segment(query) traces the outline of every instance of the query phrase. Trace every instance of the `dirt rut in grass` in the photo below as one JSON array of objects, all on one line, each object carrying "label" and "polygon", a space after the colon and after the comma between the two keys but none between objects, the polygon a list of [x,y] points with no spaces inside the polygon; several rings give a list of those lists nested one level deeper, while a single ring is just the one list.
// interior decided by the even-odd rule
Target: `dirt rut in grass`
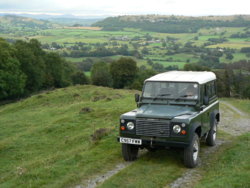
[{"label": "dirt rut in grass", "polygon": [[[218,129],[220,129],[228,133],[233,136],[238,136],[247,132],[250,132],[250,118],[249,114],[247,114],[238,109],[232,105],[224,101],[221,101],[221,106],[220,110],[221,114],[221,120],[218,126]],[[183,174],[183,175],[170,184],[165,187],[176,188],[189,188],[194,187],[195,183],[199,181],[202,177],[201,167],[205,165],[209,165],[209,160],[208,160],[211,155],[217,151],[220,146],[230,141],[226,140],[217,140],[216,145],[217,146],[211,147],[207,147],[205,148],[201,147],[201,157],[200,155],[201,160],[199,163],[198,167],[197,167],[193,169],[187,169]],[[203,145],[202,143],[201,146]]]},{"label": "dirt rut in grass", "polygon": [[[119,172],[123,169],[127,167],[133,163],[134,162],[124,162],[116,165],[114,169],[108,171],[104,174],[98,175],[92,179],[89,179],[86,184],[86,181],[79,185],[76,185],[75,188],[94,188],[96,187],[111,177]],[[139,158],[147,152],[144,148],[143,150],[139,150]]]},{"label": "dirt rut in grass", "polygon": [[123,163],[117,164],[114,169],[113,169],[109,171],[104,174],[100,175],[97,176],[92,179],[88,180],[87,183],[80,184],[75,186],[75,188],[93,188],[98,187],[96,186],[102,183],[106,180],[109,179],[109,178],[117,173],[131,164],[131,162],[125,162]]}]

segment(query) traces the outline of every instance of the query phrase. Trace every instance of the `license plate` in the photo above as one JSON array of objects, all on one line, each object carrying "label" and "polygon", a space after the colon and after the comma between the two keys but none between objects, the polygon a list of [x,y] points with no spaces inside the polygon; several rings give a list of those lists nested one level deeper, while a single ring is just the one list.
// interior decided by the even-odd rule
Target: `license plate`
[{"label": "license plate", "polygon": [[142,140],[140,139],[134,139],[130,138],[120,137],[120,143],[132,144],[137,145],[141,145],[142,144]]}]

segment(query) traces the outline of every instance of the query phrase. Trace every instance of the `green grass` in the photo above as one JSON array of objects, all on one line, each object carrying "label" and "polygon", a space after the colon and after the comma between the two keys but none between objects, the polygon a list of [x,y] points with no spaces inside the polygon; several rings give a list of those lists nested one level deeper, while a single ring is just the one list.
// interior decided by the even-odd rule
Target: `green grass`
[{"label": "green grass", "polygon": [[[151,32],[143,31],[138,29],[126,28],[122,31],[104,31],[100,30],[98,31],[82,29],[66,28],[58,28],[43,30],[38,31],[33,33],[29,38],[35,38],[39,40],[42,44],[55,42],[61,45],[65,45],[65,47],[69,47],[73,45],[77,42],[85,43],[91,45],[94,43],[109,43],[112,37],[119,37],[126,36],[130,39],[136,36],[142,37],[139,41],[133,41],[133,42],[144,43],[146,38],[142,38],[148,33],[154,38],[161,40],[171,37],[176,38],[178,43],[184,46],[184,43],[191,42],[195,45],[200,46],[207,42],[209,38],[215,38],[224,37],[228,39],[228,41],[223,43],[207,46],[207,48],[230,48],[237,49],[236,53],[234,53],[234,60],[227,60],[225,55],[219,59],[224,63],[229,63],[237,61],[244,59],[250,59],[243,54],[238,52],[242,47],[248,47],[250,44],[250,38],[242,39],[232,38],[228,38],[233,34],[240,32],[244,32],[244,28],[235,28],[237,27],[227,28],[222,27],[220,28],[201,29],[196,33],[183,33],[177,34],[163,33]],[[161,63],[165,66],[173,65],[177,65],[179,68],[183,68],[184,64],[189,60],[189,62],[194,63],[198,62],[200,58],[198,54],[196,58],[192,54],[185,53],[177,54],[169,56],[165,55],[168,49],[162,47],[162,42],[158,43],[153,43],[146,46],[150,53],[150,55],[143,55],[144,60],[135,58],[138,62],[138,66],[144,65],[149,67],[146,63],[146,58],[154,59],[152,61]],[[21,39],[26,40],[26,35],[24,31],[23,35],[18,36],[11,34],[0,34],[0,37],[6,38]],[[129,40],[125,41],[117,40],[120,45],[124,44],[128,45],[128,50],[133,50],[132,45]],[[72,62],[81,62],[83,58],[68,58],[66,59]],[[173,58],[170,65],[170,63],[164,63],[169,58]],[[115,59],[120,56],[113,56],[109,57]],[[198,35],[198,41],[193,39]],[[139,47],[139,51],[145,47],[143,46]],[[66,48],[62,49],[70,52]],[[58,52],[62,52],[62,50],[58,50]]]},{"label": "green grass", "polygon": [[[116,142],[117,126],[119,115],[136,107],[133,98],[134,91],[115,90],[107,88],[88,86],[76,86],[52,91],[34,96],[22,101],[0,107],[0,126],[1,130],[0,135],[0,187],[39,187],[43,186],[50,187],[63,187],[84,181],[96,174],[101,173],[113,168],[113,165],[122,161],[120,154],[120,144]],[[108,128],[111,132],[97,143],[91,141],[91,136],[98,128]],[[111,98],[111,102],[104,99],[96,102],[92,102],[92,98],[105,96]],[[89,107],[93,109],[92,112],[84,114],[79,113],[83,107]]]},{"label": "green grass", "polygon": [[249,47],[250,43],[250,42],[226,42],[224,43],[217,44],[215,45],[211,45],[207,47],[212,48],[218,48],[216,47],[223,48],[227,48],[240,49],[244,47]]},{"label": "green grass", "polygon": [[228,98],[223,98],[220,100],[225,101],[231,103],[232,105],[245,112],[250,114],[250,100],[244,99],[246,100],[242,99]]},{"label": "green grass", "polygon": [[230,188],[237,188],[239,187],[246,188],[250,187],[250,159],[249,155],[250,147],[250,133],[241,136],[235,139],[233,139],[232,143],[228,144],[227,146],[222,148],[211,160],[213,160],[212,164],[206,167],[204,175],[202,179],[195,187],[214,188],[214,187],[221,188],[227,187]]},{"label": "green grass", "polygon": [[177,178],[185,171],[185,166],[184,168],[181,159],[180,152],[174,151],[161,150],[163,151],[152,152],[154,153],[148,153],[143,156],[135,163],[131,164],[128,168],[126,168],[106,181],[98,187],[108,188],[113,187],[143,187],[147,188],[156,187],[163,187],[173,181]]},{"label": "green grass", "polygon": [[171,66],[175,65],[179,67],[179,69],[182,69],[186,63],[184,62],[160,62],[154,61],[161,64],[165,67]]},{"label": "green grass", "polygon": [[235,53],[233,54],[234,58],[231,60],[226,59],[226,55],[224,55],[224,56],[220,58],[220,62],[229,63],[230,63],[246,59],[247,58],[249,58],[245,56],[247,55],[243,53]]},{"label": "green grass", "polygon": [[[109,88],[91,86],[87,85],[85,86],[77,86],[65,88],[44,92],[18,102],[6,105],[0,106],[0,167],[0,187],[68,187],[83,183],[114,168],[119,163],[123,162],[121,155],[121,145],[115,140],[118,133],[118,121],[120,114],[136,108],[133,95],[139,91],[127,90],[117,90]],[[100,187],[163,187],[182,175],[185,170],[181,158],[181,152],[173,150],[167,150],[151,153],[146,153],[128,167],[124,169],[100,185]],[[217,156],[219,162],[209,167],[207,179],[203,179],[204,185],[210,186],[210,181],[213,177],[214,173],[214,169],[221,174],[226,174],[223,178],[222,186],[229,178],[233,185],[248,185],[246,180],[249,176],[249,153],[249,133],[248,135],[235,140],[229,150],[225,150]],[[99,141],[93,141],[91,136],[98,128],[107,128],[108,134],[103,136]],[[249,108],[244,106],[250,101],[239,101],[231,99],[222,99],[227,101],[249,111]],[[85,107],[90,107],[93,111],[86,113],[80,111]],[[238,182],[237,175],[240,171],[244,180]],[[219,137],[227,139],[227,135],[219,132]],[[93,98],[101,99],[93,103]],[[214,184],[220,183],[218,179]]]},{"label": "green grass", "polygon": [[88,72],[84,72],[86,76],[90,77],[91,76],[91,72],[89,70]]},{"label": "green grass", "polygon": [[[119,187],[125,188],[134,187],[143,187],[147,188],[156,187],[165,187],[181,176],[187,169],[183,166],[182,155],[181,150],[176,150],[170,149],[172,150],[162,150],[154,152],[147,153],[141,157],[134,163],[129,166],[129,167],[124,169],[104,182],[103,184],[99,185],[100,188]],[[232,137],[222,131],[219,131],[218,136],[221,139],[230,139]],[[205,146],[202,143],[202,150],[209,146]]]},{"label": "green grass", "polygon": [[83,62],[83,59],[85,58],[77,58],[69,57],[64,58],[68,61],[75,63],[79,62]]}]

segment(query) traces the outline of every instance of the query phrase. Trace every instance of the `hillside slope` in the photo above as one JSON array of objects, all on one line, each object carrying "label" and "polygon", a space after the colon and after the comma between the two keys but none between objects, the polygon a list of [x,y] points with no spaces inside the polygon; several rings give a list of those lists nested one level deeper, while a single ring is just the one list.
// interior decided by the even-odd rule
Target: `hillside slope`
[{"label": "hillside slope", "polygon": [[[87,185],[105,187],[176,187],[171,183],[181,178],[185,179],[180,183],[184,187],[189,183],[190,188],[194,185],[208,187],[226,187],[229,178],[232,186],[236,185],[247,186],[249,178],[249,160],[248,156],[249,146],[249,133],[236,139],[225,133],[219,131],[218,146],[209,148],[202,145],[202,165],[194,171],[187,169],[183,166],[180,150],[165,150],[154,152],[141,151],[138,161],[131,163],[124,162],[121,155],[120,144],[115,140],[118,133],[118,121],[120,114],[136,108],[133,95],[138,91],[126,90],[117,90],[108,88],[86,85],[59,89],[42,93],[16,103],[0,106],[0,187],[86,187]],[[230,117],[235,120],[240,118],[240,114],[235,113],[223,102],[221,110],[229,116],[223,116],[223,123],[219,124],[223,129],[228,123],[224,119]],[[194,179],[193,185],[186,177],[185,173],[199,174],[198,179]],[[215,170],[224,178],[212,182]],[[229,175],[239,173],[238,168],[245,178]],[[250,100],[245,100],[243,106],[250,104]],[[231,121],[231,125],[235,125],[235,121]],[[242,135],[244,130],[240,129]],[[97,181],[103,178],[103,181]]]},{"label": "hillside slope", "polygon": [[250,15],[230,16],[215,16],[199,17],[177,16],[152,15],[151,15],[140,15],[136,16],[127,16],[109,17],[94,24],[91,25],[101,27],[105,30],[121,30],[125,28],[136,28],[148,31],[167,33],[193,33],[197,32],[200,28],[219,27],[246,27],[250,26]]},{"label": "hillside slope", "polygon": [[8,15],[4,16],[0,16],[0,33],[8,33],[17,32],[18,30],[23,31],[33,31],[33,32],[37,30],[46,29],[57,27],[60,25],[56,24],[55,24],[45,20],[41,20],[25,17],[18,16],[12,15]]},{"label": "hillside slope", "polygon": [[[47,92],[42,94],[36,95],[22,101],[0,107],[0,175],[0,187],[39,187],[43,186],[50,187],[64,187],[91,177],[94,174],[101,173],[113,167],[113,165],[122,161],[119,144],[116,141],[117,127],[119,115],[131,109],[135,108],[135,104],[133,100],[134,91],[117,90],[106,88],[90,86],[76,86]],[[95,131],[101,128],[106,128],[96,134]],[[99,142],[99,136],[103,138]],[[94,134],[94,138],[90,135]]]}]

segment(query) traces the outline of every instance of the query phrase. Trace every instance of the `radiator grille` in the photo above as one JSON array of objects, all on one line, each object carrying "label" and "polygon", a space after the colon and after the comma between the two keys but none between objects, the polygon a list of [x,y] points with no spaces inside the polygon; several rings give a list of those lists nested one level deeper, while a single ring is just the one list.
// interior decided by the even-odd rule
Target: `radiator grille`
[{"label": "radiator grille", "polygon": [[137,135],[157,137],[169,137],[170,135],[170,122],[169,120],[155,119],[138,118],[137,120],[136,118],[136,133]]}]

